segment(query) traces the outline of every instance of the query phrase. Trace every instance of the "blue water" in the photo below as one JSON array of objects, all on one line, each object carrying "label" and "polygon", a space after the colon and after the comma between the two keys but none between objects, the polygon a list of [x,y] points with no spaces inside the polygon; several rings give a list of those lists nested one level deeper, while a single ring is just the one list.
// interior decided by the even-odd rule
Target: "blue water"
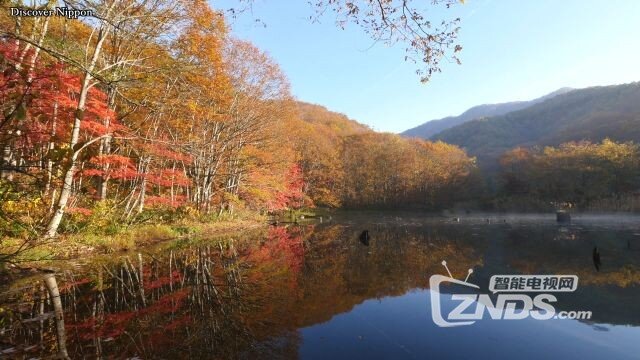
[{"label": "blue water", "polygon": [[334,316],[330,321],[301,329],[302,339],[299,356],[306,359],[351,359],[356,358],[379,359],[470,358],[532,359],[549,358],[580,359],[601,358],[636,359],[640,357],[640,330],[632,326],[595,325],[573,320],[535,320],[531,319],[517,320],[482,320],[472,325],[453,328],[440,328],[432,322],[429,290],[415,290],[401,296],[367,300],[348,313]]}]

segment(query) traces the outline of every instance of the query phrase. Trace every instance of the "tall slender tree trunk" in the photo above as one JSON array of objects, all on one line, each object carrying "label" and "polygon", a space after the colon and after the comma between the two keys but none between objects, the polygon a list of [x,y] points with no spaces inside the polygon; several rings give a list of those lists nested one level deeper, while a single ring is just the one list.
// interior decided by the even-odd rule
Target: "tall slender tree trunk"
[{"label": "tall slender tree trunk", "polygon": [[[107,174],[110,167],[108,163],[102,166],[102,169],[105,174],[100,179],[99,192],[100,200],[106,200],[107,196],[108,183],[110,178]],[[109,155],[111,152],[111,147],[112,137],[108,135],[103,139],[101,140],[100,149],[100,155]],[[115,87],[111,86],[110,85],[108,93],[108,105],[111,110],[115,110],[115,95],[116,91]],[[111,124],[111,119],[108,117],[104,119],[103,123],[108,129]]]},{"label": "tall slender tree trunk", "polygon": [[140,194],[140,198],[137,211],[139,214],[143,212],[145,203],[146,190],[147,182],[146,175],[142,180]]},{"label": "tall slender tree trunk", "polygon": [[53,115],[52,122],[51,131],[50,135],[52,140],[48,143],[48,156],[46,169],[47,173],[47,179],[45,187],[45,194],[49,194],[51,188],[51,184],[53,179],[53,161],[51,157],[53,152],[55,149],[55,143],[53,140],[55,136],[57,125],[58,101],[54,105]]},{"label": "tall slender tree trunk", "polygon": [[93,70],[97,61],[102,45],[108,33],[108,28],[104,26],[100,28],[98,38],[91,61],[85,73],[81,88],[73,126],[69,149],[71,154],[68,160],[68,168],[67,168],[55,211],[47,227],[46,234],[47,238],[55,237],[66,209],[67,204],[72,192],[72,184],[77,168],[77,160],[82,147],[78,148],[80,135],[80,130],[85,111],[88,93],[91,83]]},{"label": "tall slender tree trunk", "polygon": [[12,182],[12,162],[11,164],[12,154],[10,142],[8,138],[3,148],[2,163],[0,166],[0,179],[6,179]]}]

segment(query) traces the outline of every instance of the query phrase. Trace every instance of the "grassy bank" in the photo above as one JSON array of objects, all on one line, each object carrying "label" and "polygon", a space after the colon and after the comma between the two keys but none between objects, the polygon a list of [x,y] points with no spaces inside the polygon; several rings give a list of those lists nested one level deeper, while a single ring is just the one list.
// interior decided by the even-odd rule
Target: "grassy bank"
[{"label": "grassy bank", "polygon": [[223,236],[261,227],[275,222],[294,223],[316,216],[316,212],[303,209],[282,211],[276,214],[268,215],[245,209],[238,209],[232,213],[202,214],[189,208],[174,210],[148,210],[127,221],[123,221],[122,215],[111,202],[98,202],[91,210],[90,214],[70,213],[64,220],[61,226],[62,233],[53,239],[43,239],[36,234],[43,234],[43,229],[38,229],[31,224],[37,223],[36,219],[30,218],[5,223],[0,229],[0,271],[9,264],[21,266],[36,266],[35,263],[73,259],[85,256],[117,253],[131,251],[162,242],[192,237]]},{"label": "grassy bank", "polygon": [[186,237],[229,234],[261,226],[265,226],[265,222],[255,219],[233,219],[205,223],[194,221],[185,221],[174,224],[155,224],[135,225],[120,233],[115,235],[77,234],[67,237],[64,242],[70,248],[62,253],[58,250],[54,250],[57,257],[66,257],[87,253],[108,253],[128,251],[162,242]]},{"label": "grassy bank", "polygon": [[[19,250],[19,254],[11,258],[9,262],[4,264],[5,269],[16,267],[37,267],[52,261],[69,260],[91,255],[118,253],[131,251],[163,242],[189,237],[223,236],[261,227],[267,225],[263,218],[255,217],[253,218],[236,218],[205,222],[194,220],[183,220],[173,223],[163,223],[137,224],[124,226],[116,232],[110,234],[100,231],[85,231],[69,234],[64,234],[50,240],[32,240],[25,244],[27,240],[19,238],[6,238],[2,240],[2,252],[6,254]],[[0,268],[0,273],[4,269]]]}]

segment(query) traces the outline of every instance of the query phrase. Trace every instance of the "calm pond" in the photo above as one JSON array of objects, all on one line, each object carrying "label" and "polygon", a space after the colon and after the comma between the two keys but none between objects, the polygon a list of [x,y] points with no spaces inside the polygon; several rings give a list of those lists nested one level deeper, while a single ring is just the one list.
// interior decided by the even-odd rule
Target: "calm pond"
[{"label": "calm pond", "polygon": [[[462,217],[459,222],[443,218],[422,218],[416,214],[376,214],[335,216],[332,220],[285,227],[270,227],[226,238],[179,240],[138,252],[80,261],[54,274],[59,293],[63,320],[56,320],[54,304],[41,275],[0,286],[0,358],[55,357],[65,350],[70,358],[105,358],[328,359],[521,358],[640,358],[640,217],[578,217],[569,225],[558,225],[553,216],[531,217]],[[526,317],[508,320],[495,312],[499,297],[512,292],[492,294],[488,286],[493,275],[576,275],[579,280],[575,292],[549,292],[558,301],[550,302],[556,312],[590,312],[591,319],[533,319],[523,302],[511,302],[511,310]],[[479,320],[464,326],[442,327],[433,322],[432,301],[439,302],[440,317],[446,318],[461,301],[452,298],[452,293],[485,294],[491,302]],[[452,278],[478,285],[479,289],[442,283],[438,293],[429,287],[432,274]],[[468,316],[481,306],[475,301],[464,312]],[[533,298],[540,293],[520,292],[521,296]],[[368,229],[368,238],[361,233]]]}]

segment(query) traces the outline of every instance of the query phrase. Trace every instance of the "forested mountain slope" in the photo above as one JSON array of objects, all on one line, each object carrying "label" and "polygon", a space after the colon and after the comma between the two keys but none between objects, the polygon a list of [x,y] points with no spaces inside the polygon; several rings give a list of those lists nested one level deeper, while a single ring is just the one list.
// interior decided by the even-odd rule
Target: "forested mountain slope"
[{"label": "forested mountain slope", "polygon": [[342,135],[350,135],[355,133],[359,133],[372,131],[369,127],[347,117],[346,115],[328,110],[325,106],[298,101],[296,102],[298,113],[298,118],[310,124],[321,126],[331,129],[333,131]]},{"label": "forested mountain slope", "polygon": [[559,95],[525,109],[498,116],[474,120],[444,131],[433,138],[463,147],[472,155],[477,156],[480,164],[490,168],[496,165],[496,161],[506,150],[519,146],[529,147],[534,146],[558,145],[565,142],[586,140],[597,142],[605,138],[610,138],[617,141],[640,141],[640,82],[629,84],[581,89]]},{"label": "forested mountain slope", "polygon": [[473,107],[458,116],[450,116],[445,118],[429,121],[419,126],[405,131],[401,135],[409,137],[417,137],[427,139],[445,130],[475,119],[486,117],[502,115],[511,112],[520,110],[541,102],[554,96],[568,92],[572,90],[571,88],[563,88],[536,99],[528,101],[519,101],[495,104],[484,104]]}]

